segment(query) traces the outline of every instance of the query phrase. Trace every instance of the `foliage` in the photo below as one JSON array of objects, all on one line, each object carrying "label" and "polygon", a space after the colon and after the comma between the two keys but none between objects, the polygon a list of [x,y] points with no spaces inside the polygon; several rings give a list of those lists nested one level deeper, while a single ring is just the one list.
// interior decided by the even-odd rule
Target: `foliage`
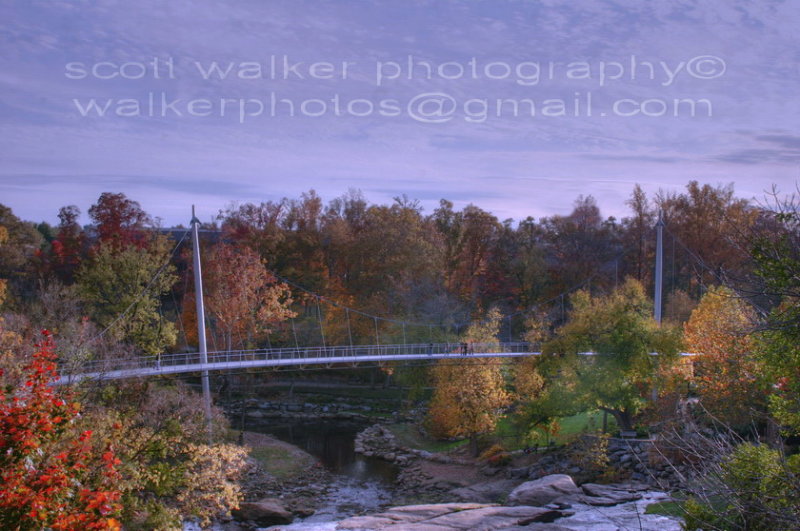
[{"label": "foliage", "polygon": [[800,343],[800,215],[796,201],[791,198],[784,202],[776,201],[775,210],[763,213],[773,229],[753,240],[752,252],[756,267],[756,274],[760,277],[764,294],[769,295],[775,303],[767,316],[766,322],[756,337],[756,350],[764,371],[775,388],[769,399],[770,411],[783,427],[785,432],[791,434],[800,434]]},{"label": "foliage", "polygon": [[[210,445],[200,395],[181,385],[164,386],[141,384],[105,387],[93,400],[95,406],[89,415],[97,433],[107,433],[114,424],[118,425],[118,456],[121,461],[123,510],[121,518],[127,529],[179,528],[182,518],[195,517],[206,524],[213,518],[225,514],[237,506],[241,498],[237,481],[245,466],[246,448],[222,443]],[[228,431],[223,413],[214,407],[213,433],[217,441]]]},{"label": "foliage", "polygon": [[609,434],[589,434],[581,437],[574,443],[570,449],[570,460],[584,472],[590,475],[603,475],[610,476],[613,472],[608,455]]},{"label": "foliage", "polygon": [[58,394],[52,384],[58,377],[54,361],[53,344],[48,332],[25,369],[24,385],[0,391],[0,525],[6,529],[120,529],[115,517],[120,511],[119,472],[117,468],[120,462],[116,455],[114,444],[100,440],[89,430],[81,430],[76,423],[80,410],[79,405]]},{"label": "foliage", "polygon": [[482,452],[479,457],[479,460],[484,461],[493,466],[500,466],[505,465],[511,462],[511,456],[500,444],[494,444]]},{"label": "foliage", "polygon": [[[141,208],[139,203],[128,198],[122,193],[112,193],[106,192],[101,194],[97,202],[87,210],[90,217],[94,222],[99,244],[116,249],[123,249],[133,245],[141,247],[148,245],[148,238],[144,228],[152,222],[149,217]],[[62,218],[62,226],[66,220]]]},{"label": "foliage", "polygon": [[95,322],[103,328],[110,327],[109,332],[119,340],[130,342],[147,354],[157,354],[176,341],[177,333],[174,325],[163,318],[160,312],[160,297],[168,292],[175,282],[174,267],[169,262],[169,240],[162,236],[155,236],[146,247],[130,246],[121,249],[115,245],[100,245],[91,259],[82,266],[78,274],[79,292]]},{"label": "foliage", "polygon": [[749,332],[755,327],[755,316],[749,306],[731,290],[725,287],[713,287],[705,294],[684,327],[684,345],[689,352],[703,354],[694,360],[694,381],[698,392],[702,398],[704,408],[718,420],[726,424],[739,427],[747,425],[755,418],[762,417],[766,409],[765,397],[767,393],[759,374],[760,369],[753,355],[753,342]]},{"label": "foliage", "polygon": [[519,360],[514,366],[514,388],[515,396],[518,400],[529,401],[534,400],[543,394],[545,387],[545,379],[539,372],[538,367],[541,361],[539,357],[535,356],[527,356]]},{"label": "foliage", "polygon": [[764,445],[742,443],[735,448],[731,454],[722,460],[716,473],[716,488],[711,491],[711,495],[696,497],[686,502],[685,528],[689,530],[702,529],[750,530],[760,531],[796,529],[796,524],[800,519],[800,487],[797,482],[797,475],[800,470],[800,461],[794,456],[787,459],[777,451]]},{"label": "foliage", "polygon": [[[572,299],[572,310],[567,323],[558,330],[555,338],[544,346],[544,353],[550,357],[555,369],[550,375],[556,381],[554,391],[566,386],[585,407],[602,409],[613,415],[622,429],[631,429],[634,416],[644,408],[648,392],[654,384],[655,362],[664,367],[674,362],[680,342],[677,332],[669,327],[659,328],[651,317],[651,304],[639,282],[629,278],[609,295],[594,297],[585,291],[578,292]],[[584,352],[593,352],[594,356],[584,356]],[[650,352],[658,352],[658,356],[651,356]]]},{"label": "foliage", "polygon": [[222,342],[228,349],[232,348],[235,339],[240,348],[246,348],[242,338],[249,338],[262,332],[271,333],[273,325],[296,315],[289,308],[292,302],[290,289],[284,283],[280,283],[264,266],[256,253],[248,248],[236,249],[231,245],[220,243],[213,247],[206,257],[204,271],[207,288],[205,294],[207,307],[212,318],[219,330]]},{"label": "foliage", "polygon": [[[440,437],[469,437],[473,455],[477,456],[477,435],[493,431],[502,412],[502,408],[510,402],[510,396],[505,389],[505,381],[501,370],[503,362],[495,357],[486,359],[440,360],[432,371],[435,389],[429,410],[429,420],[433,435]],[[500,313],[496,310],[491,310],[484,321],[471,325],[464,336],[465,340],[478,341],[495,341],[500,322]]]},{"label": "foliage", "polygon": [[[6,305],[13,296],[18,296],[23,289],[23,285],[31,283],[30,275],[33,269],[33,260],[43,241],[41,234],[37,231],[32,223],[24,222],[14,215],[11,209],[0,203],[0,291],[5,291],[4,286],[9,290],[5,293]],[[0,297],[0,304],[2,304],[3,297]]]}]

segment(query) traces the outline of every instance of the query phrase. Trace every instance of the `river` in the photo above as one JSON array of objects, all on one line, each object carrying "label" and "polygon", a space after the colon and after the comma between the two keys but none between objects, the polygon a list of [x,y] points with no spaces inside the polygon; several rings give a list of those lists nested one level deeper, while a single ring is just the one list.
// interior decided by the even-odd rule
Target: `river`
[{"label": "river", "polygon": [[394,465],[378,459],[363,456],[354,452],[354,440],[357,433],[366,428],[367,424],[343,421],[268,419],[248,419],[246,429],[255,432],[268,434],[298,447],[318,458],[327,469],[334,474],[334,483],[315,514],[288,526],[281,526],[280,529],[332,529],[330,523],[357,514],[379,511],[391,503],[393,486],[398,471]]}]

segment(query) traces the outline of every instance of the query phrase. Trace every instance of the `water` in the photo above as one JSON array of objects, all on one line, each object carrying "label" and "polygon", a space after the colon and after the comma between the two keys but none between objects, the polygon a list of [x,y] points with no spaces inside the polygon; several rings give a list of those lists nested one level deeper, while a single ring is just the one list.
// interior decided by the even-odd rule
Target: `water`
[{"label": "water", "polygon": [[395,466],[385,461],[356,454],[354,450],[354,441],[356,434],[368,426],[364,424],[344,421],[270,419],[262,421],[250,421],[245,429],[255,432],[268,434],[298,447],[318,458],[327,469],[335,474],[364,482],[376,482],[389,486],[395,481],[398,472]]},{"label": "water", "polygon": [[395,466],[385,461],[356,454],[354,450],[354,441],[356,434],[364,429],[367,425],[343,421],[267,419],[263,421],[249,421],[246,430],[268,434],[298,447],[318,458],[325,467],[335,475],[329,492],[323,498],[315,514],[289,526],[281,526],[280,529],[332,529],[329,523],[357,514],[377,512],[392,502],[392,487],[398,472]]}]

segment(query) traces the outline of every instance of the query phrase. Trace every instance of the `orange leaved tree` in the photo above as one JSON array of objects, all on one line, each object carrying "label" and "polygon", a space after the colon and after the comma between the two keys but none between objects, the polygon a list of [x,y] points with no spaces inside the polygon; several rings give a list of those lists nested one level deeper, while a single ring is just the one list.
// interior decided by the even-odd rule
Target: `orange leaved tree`
[{"label": "orange leaved tree", "polygon": [[705,294],[684,327],[684,341],[686,350],[703,355],[695,358],[695,381],[705,409],[719,420],[737,427],[747,426],[754,418],[763,417],[766,411],[766,399],[767,391],[753,352],[753,341],[750,334],[754,327],[755,317],[750,306],[727,287],[713,287]]}]

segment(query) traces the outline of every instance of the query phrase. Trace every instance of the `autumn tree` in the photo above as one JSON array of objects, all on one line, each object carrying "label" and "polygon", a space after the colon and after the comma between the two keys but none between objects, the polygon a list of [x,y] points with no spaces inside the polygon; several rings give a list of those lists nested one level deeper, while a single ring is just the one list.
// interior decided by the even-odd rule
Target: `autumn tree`
[{"label": "autumn tree", "polygon": [[654,228],[656,221],[656,216],[654,208],[639,184],[636,184],[630,198],[626,202],[632,212],[632,216],[624,218],[622,222],[622,241],[628,256],[626,272],[646,286],[651,275],[655,244],[655,233]]},{"label": "autumn tree", "polygon": [[120,511],[118,482],[120,478],[117,468],[120,463],[110,442],[98,445],[92,431],[78,429],[75,423],[80,411],[80,406],[58,392],[52,383],[58,378],[50,335],[45,331],[45,337],[25,369],[24,380],[20,386],[0,389],[0,525],[5,529],[36,530],[45,528],[57,530],[88,529],[120,529],[115,517]]},{"label": "autumn tree", "polygon": [[[516,399],[525,402],[533,401],[541,396],[545,388],[545,380],[539,369],[541,357],[532,355],[518,359],[514,365],[514,387]],[[546,312],[541,309],[530,314],[525,321],[526,330],[522,338],[530,344],[533,350],[539,350],[541,345],[552,337],[551,329],[552,321]]]},{"label": "autumn tree", "polygon": [[274,275],[267,270],[256,253],[247,247],[236,249],[228,244],[220,243],[211,248],[206,257],[203,271],[206,278],[206,302],[210,315],[218,330],[226,349],[232,349],[235,341],[243,349],[245,339],[251,339],[259,334],[272,332],[275,325],[295,315],[290,309],[292,301],[290,289],[284,283],[278,282]]},{"label": "autumn tree", "polygon": [[[473,456],[478,456],[478,435],[493,431],[502,413],[502,409],[510,402],[510,395],[505,389],[505,383],[501,369],[504,362],[498,358],[481,358],[460,360],[444,359],[439,361],[433,370],[433,379],[435,388],[429,411],[429,420],[435,435],[447,437],[468,437],[470,442],[470,450]],[[484,320],[470,326],[462,339],[466,342],[496,342],[502,316],[498,310],[492,309]]]},{"label": "autumn tree", "polygon": [[75,274],[81,264],[86,244],[86,238],[78,221],[80,214],[78,207],[71,205],[60,208],[58,215],[60,221],[55,239],[51,243],[49,261],[50,268],[60,281],[70,284],[74,281]]},{"label": "autumn tree", "polygon": [[176,342],[177,334],[174,324],[163,317],[159,310],[161,296],[167,294],[176,280],[173,267],[170,263],[170,241],[164,236],[153,236],[146,246],[131,245],[123,248],[112,245],[101,244],[89,261],[84,263],[78,273],[78,286],[79,292],[93,320],[102,328],[110,327],[109,331],[115,338],[133,343],[146,354],[157,354]]},{"label": "autumn tree", "polygon": [[[679,260],[671,260],[665,271],[671,284],[676,288],[682,289],[699,298],[701,286],[717,284],[727,279],[743,279],[749,272],[750,262],[747,249],[738,244],[742,235],[746,234],[756,221],[759,212],[748,201],[735,197],[733,185],[721,186],[702,185],[696,181],[689,181],[684,193],[659,192],[655,199],[656,206],[663,211],[666,227],[665,244],[677,246]],[[678,241],[672,241],[671,233]],[[681,246],[687,246],[688,252]]]},{"label": "autumn tree", "polygon": [[145,228],[151,223],[150,217],[141,208],[139,203],[126,197],[124,193],[112,193],[106,192],[101,194],[96,203],[88,211],[90,217],[94,223],[98,243],[107,245],[118,249],[127,247],[132,245],[143,246],[150,242]]},{"label": "autumn tree", "polygon": [[[593,296],[585,291],[577,292],[572,298],[572,308],[566,324],[559,328],[554,339],[544,345],[543,353],[557,360],[557,378],[567,380],[575,396],[588,409],[598,408],[614,416],[621,429],[632,429],[635,415],[643,409],[653,385],[657,362],[662,368],[676,360],[680,340],[678,331],[667,327],[659,328],[652,317],[652,304],[645,294],[642,285],[630,277],[608,296]],[[587,352],[593,352],[591,356],[582,355]],[[659,356],[650,356],[655,351]]]},{"label": "autumn tree", "polygon": [[[91,407],[86,410],[86,418],[94,424],[96,435],[103,436],[113,432],[119,442],[116,447],[122,481],[120,485],[123,508],[120,517],[126,529],[138,530],[161,529],[179,529],[183,520],[196,517],[205,528],[216,517],[229,513],[242,499],[239,480],[245,468],[246,448],[223,442],[208,445],[208,432],[200,394],[179,383],[164,384],[151,381],[131,381],[97,388],[91,396]],[[230,426],[220,408],[212,407],[212,430],[215,440],[223,440]]]},{"label": "autumn tree", "polygon": [[36,229],[33,224],[22,221],[6,206],[0,203],[0,283],[7,285],[6,302],[25,294],[31,290],[34,278],[31,274],[31,259],[40,248],[43,242],[42,236]]},{"label": "autumn tree", "polygon": [[447,288],[461,299],[471,304],[472,308],[479,307],[486,301],[493,246],[502,229],[502,225],[494,215],[472,204],[457,212],[453,210],[453,203],[441,199],[439,208],[434,211],[433,218],[436,227],[444,239],[444,259]]},{"label": "autumn tree", "polygon": [[713,287],[705,294],[684,327],[684,347],[691,352],[701,354],[694,361],[694,379],[704,407],[716,418],[733,426],[741,427],[762,416],[766,406],[765,399],[767,391],[759,374],[760,370],[754,355],[754,345],[750,333],[755,324],[755,316],[749,306],[728,287]]},{"label": "autumn tree", "polygon": [[[608,285],[613,283],[614,265],[611,261],[619,252],[619,229],[613,217],[603,220],[597,201],[591,196],[579,196],[574,203],[573,210],[568,216],[554,216],[543,219],[540,223],[549,259],[552,289],[562,292],[586,281],[591,277],[595,285],[602,284]],[[601,271],[607,274],[600,275]]]}]

